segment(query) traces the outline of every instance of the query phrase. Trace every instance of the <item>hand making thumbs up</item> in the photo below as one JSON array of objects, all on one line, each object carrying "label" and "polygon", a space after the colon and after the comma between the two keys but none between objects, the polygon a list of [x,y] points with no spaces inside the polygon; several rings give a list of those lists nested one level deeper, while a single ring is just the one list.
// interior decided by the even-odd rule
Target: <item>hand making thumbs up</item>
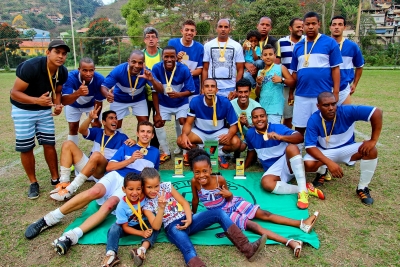
[{"label": "hand making thumbs up", "polygon": [[88,95],[89,91],[87,86],[85,85],[85,81],[83,80],[82,84],[78,89],[78,91],[77,89],[79,95],[81,96],[85,96]]}]

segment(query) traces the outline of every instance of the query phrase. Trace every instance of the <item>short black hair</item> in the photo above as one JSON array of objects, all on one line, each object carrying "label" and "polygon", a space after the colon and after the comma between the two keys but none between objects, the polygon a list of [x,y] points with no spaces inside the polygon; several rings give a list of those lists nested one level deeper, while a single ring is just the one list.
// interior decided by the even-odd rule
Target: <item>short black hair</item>
[{"label": "short black hair", "polygon": [[143,183],[148,179],[158,178],[160,181],[160,175],[158,171],[154,168],[149,167],[145,167],[140,174],[141,180],[142,178]]},{"label": "short black hair", "polygon": [[203,85],[205,81],[209,80],[214,81],[217,85],[217,83],[216,79],[208,77],[209,78],[204,79],[202,83]]},{"label": "short black hair", "polygon": [[251,112],[252,115],[253,113],[253,112],[260,109],[264,111],[265,113],[266,114],[267,114],[265,109],[262,107],[258,107],[254,108]]},{"label": "short black hair", "polygon": [[275,54],[276,54],[276,50],[275,47],[270,44],[267,44],[263,47],[262,52],[267,49],[272,49],[274,53]]},{"label": "short black hair", "polygon": [[260,41],[261,39],[261,34],[259,32],[255,30],[252,30],[248,32],[246,38],[248,40],[252,37],[256,37],[257,41]]},{"label": "short black hair", "polygon": [[140,126],[145,125],[143,126],[148,126],[152,127],[153,134],[155,134],[155,129],[153,124],[149,121],[140,121],[139,123],[138,121],[137,128],[137,132],[139,132],[139,130]]},{"label": "short black hair", "polygon": [[102,121],[106,121],[107,116],[110,114],[115,114],[116,116],[116,112],[112,110],[109,110],[102,113]]},{"label": "short black hair", "polygon": [[194,20],[189,19],[185,21],[184,21],[182,25],[182,29],[185,25],[189,25],[197,27],[196,26],[196,24]]},{"label": "short black hair", "polygon": [[187,152],[188,156],[189,166],[190,164],[190,168],[193,172],[193,164],[197,162],[204,161],[206,161],[211,167],[211,162],[209,154],[204,150],[203,149],[195,148],[196,149],[192,149]]},{"label": "short black hair", "polygon": [[343,16],[339,15],[337,16],[335,16],[331,19],[330,26],[332,25],[332,21],[336,19],[342,19],[344,23],[344,26],[346,26],[346,20]]},{"label": "short black hair", "polygon": [[291,19],[289,23],[289,26],[292,27],[293,27],[294,22],[297,21],[302,21],[302,19],[296,17],[296,18]]},{"label": "short black hair", "polygon": [[320,93],[317,98],[318,104],[322,101],[323,98],[335,97],[333,93],[328,91],[326,91],[321,93]]},{"label": "short black hair", "polygon": [[86,63],[95,65],[94,64],[94,63],[93,59],[92,59],[88,57],[84,57],[80,59],[79,64],[79,68],[80,68],[82,63]]},{"label": "short black hair", "polygon": [[167,46],[163,48],[163,53],[164,55],[164,51],[167,50],[174,50],[177,55],[177,51],[175,47],[171,46]]},{"label": "short black hair", "polygon": [[138,173],[130,172],[124,177],[124,181],[123,185],[126,189],[127,186],[130,181],[140,181],[141,183],[141,185],[143,185],[143,181],[141,177]]},{"label": "short black hair", "polygon": [[236,82],[236,92],[238,89],[238,87],[248,87],[249,91],[251,91],[251,86],[252,86],[250,81],[247,79],[244,78],[240,79],[240,80]]},{"label": "short black hair", "polygon": [[312,12],[309,12],[305,14],[303,19],[304,21],[308,18],[316,17],[318,22],[320,21],[320,19],[319,15],[315,12],[311,11]]}]

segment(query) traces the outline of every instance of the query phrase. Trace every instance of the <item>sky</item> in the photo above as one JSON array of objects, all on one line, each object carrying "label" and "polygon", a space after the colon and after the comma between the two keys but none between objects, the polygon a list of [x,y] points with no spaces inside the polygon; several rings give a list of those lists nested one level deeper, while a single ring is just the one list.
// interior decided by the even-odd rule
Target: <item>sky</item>
[{"label": "sky", "polygon": [[114,2],[114,0],[102,0],[105,5],[107,5]]}]

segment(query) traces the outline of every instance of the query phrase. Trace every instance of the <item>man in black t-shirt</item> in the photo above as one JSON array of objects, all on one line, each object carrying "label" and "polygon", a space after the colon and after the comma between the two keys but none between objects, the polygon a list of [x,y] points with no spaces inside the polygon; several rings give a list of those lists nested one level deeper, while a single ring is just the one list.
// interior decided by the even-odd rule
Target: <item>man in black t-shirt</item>
[{"label": "man in black t-shirt", "polygon": [[58,171],[58,162],[55,147],[55,131],[54,122],[52,116],[58,116],[62,111],[61,96],[62,84],[64,84],[68,76],[68,71],[63,65],[70,50],[68,46],[61,40],[55,40],[50,43],[46,52],[46,56],[33,58],[22,63],[17,67],[16,74],[17,77],[10,93],[10,101],[12,105],[12,116],[14,124],[16,139],[16,151],[20,152],[21,162],[29,179],[31,184],[28,193],[28,199],[36,199],[39,195],[39,186],[35,172],[35,158],[33,152],[35,145],[35,135],[39,145],[43,145],[44,155],[51,174],[51,181],[52,185],[57,185],[59,176]]}]

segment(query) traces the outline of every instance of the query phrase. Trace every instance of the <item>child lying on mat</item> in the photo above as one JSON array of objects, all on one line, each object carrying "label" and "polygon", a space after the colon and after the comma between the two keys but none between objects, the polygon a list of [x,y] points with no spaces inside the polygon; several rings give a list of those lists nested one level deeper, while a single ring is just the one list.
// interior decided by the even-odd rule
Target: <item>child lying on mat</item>
[{"label": "child lying on mat", "polygon": [[148,227],[149,224],[146,218],[142,215],[141,206],[144,206],[148,201],[143,192],[143,182],[139,174],[131,172],[126,175],[124,179],[124,183],[122,189],[126,195],[120,201],[116,209],[116,215],[117,219],[116,223],[111,226],[108,232],[107,237],[106,256],[103,261],[102,266],[105,267],[111,267],[117,265],[120,261],[117,255],[119,244],[119,239],[126,235],[133,235],[143,237],[141,247],[137,249],[133,249],[129,252],[134,260],[135,266],[141,266],[145,258],[146,251],[153,245],[157,238],[159,231],[154,231]]},{"label": "child lying on mat", "polygon": [[212,210],[221,209],[227,213],[235,224],[241,229],[249,230],[260,235],[267,235],[269,239],[282,243],[294,250],[295,257],[299,257],[301,252],[303,242],[298,240],[288,239],[264,228],[250,219],[255,218],[279,224],[298,227],[304,232],[309,233],[317,220],[319,213],[318,211],[305,220],[295,220],[278,215],[273,214],[267,211],[260,209],[259,205],[253,205],[240,197],[233,196],[229,190],[225,179],[221,176],[211,174],[212,170],[209,154],[201,149],[191,149],[188,153],[190,167],[194,174],[194,177],[191,182],[192,186],[192,210],[195,215],[197,211],[199,199],[207,209]]},{"label": "child lying on mat", "polygon": [[242,232],[230,219],[223,210],[218,209],[201,212],[192,216],[189,203],[184,198],[173,186],[170,182],[161,183],[159,174],[157,170],[153,168],[144,168],[141,174],[144,184],[144,191],[149,200],[147,204],[142,207],[144,213],[154,230],[159,230],[163,224],[168,240],[175,245],[182,253],[186,264],[190,267],[201,267],[205,265],[197,255],[189,236],[198,232],[210,226],[215,223],[219,223],[226,233],[226,235],[231,241],[246,257],[250,261],[254,261],[259,252],[261,251],[265,244],[267,237],[268,236],[264,235],[252,244]]}]

